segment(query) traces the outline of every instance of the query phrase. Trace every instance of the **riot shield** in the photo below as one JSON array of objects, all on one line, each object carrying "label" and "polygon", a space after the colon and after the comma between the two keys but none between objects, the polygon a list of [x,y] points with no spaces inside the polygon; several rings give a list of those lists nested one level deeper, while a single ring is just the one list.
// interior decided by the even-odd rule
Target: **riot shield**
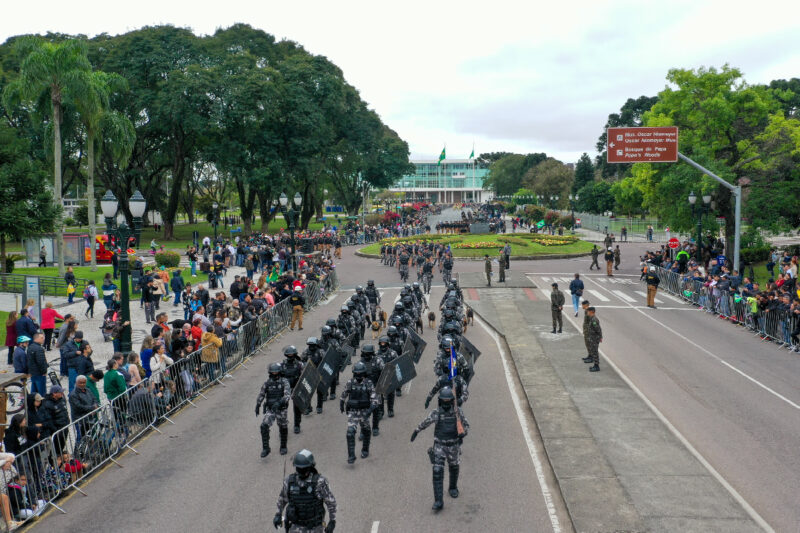
[{"label": "riot shield", "polygon": [[410,338],[413,344],[414,344],[415,350],[412,356],[415,363],[419,362],[422,354],[428,344],[413,330],[409,330],[409,334],[407,338]]},{"label": "riot shield", "polygon": [[346,340],[346,344],[353,347],[355,349],[357,349],[359,345],[360,337],[358,332],[353,332]]},{"label": "riot shield", "polygon": [[411,380],[417,376],[413,360],[410,354],[405,354],[386,364],[383,370],[376,386],[376,392],[380,394],[387,394],[392,392]]},{"label": "riot shield", "polygon": [[465,336],[461,336],[461,342],[460,351],[470,360],[471,358],[471,364],[473,367],[481,354],[481,353]]},{"label": "riot shield", "polygon": [[320,375],[315,366],[309,361],[305,366],[292,393],[292,399],[297,407],[303,410],[310,408],[312,399],[316,391],[320,381]]},{"label": "riot shield", "polygon": [[342,356],[338,349],[333,346],[329,346],[317,369],[320,376],[320,386],[324,391],[328,388],[341,367],[342,360]]},{"label": "riot shield", "polygon": [[339,352],[341,357],[341,363],[340,370],[343,370],[345,366],[350,366],[352,357],[355,353],[355,348],[348,344],[344,344],[339,348]]}]

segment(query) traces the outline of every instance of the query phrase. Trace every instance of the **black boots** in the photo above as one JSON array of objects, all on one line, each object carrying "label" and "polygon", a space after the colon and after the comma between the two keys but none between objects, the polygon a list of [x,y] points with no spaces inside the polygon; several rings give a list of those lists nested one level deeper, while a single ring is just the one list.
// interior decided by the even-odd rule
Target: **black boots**
[{"label": "black boots", "polygon": [[366,459],[369,455],[369,450],[371,438],[371,436],[368,432],[364,434],[364,439],[362,445],[361,457]]},{"label": "black boots", "polygon": [[261,458],[266,457],[270,452],[269,440],[270,436],[270,429],[266,426],[261,426],[261,433],[262,447]]},{"label": "black boots", "polygon": [[356,461],[355,452],[355,435],[348,433],[347,436],[348,464],[352,464]]},{"label": "black boots", "polygon": [[589,371],[592,372],[597,372],[601,369],[599,369],[599,366],[596,362],[592,367],[589,368]]},{"label": "black boots", "polygon": [[459,465],[455,465],[449,464],[449,493],[452,498],[456,498],[460,495],[457,487],[458,478],[459,474]]},{"label": "black boots", "polygon": [[556,333],[556,329],[554,326],[553,329],[551,333],[555,334]]},{"label": "black boots", "polygon": [[280,437],[280,454],[286,456],[287,452],[288,427],[279,427]]},{"label": "black boots", "polygon": [[387,409],[388,413],[388,417],[390,418],[394,417],[394,409],[395,397],[395,393],[391,393],[386,396]]},{"label": "black boots", "polygon": [[443,507],[443,493],[444,471],[443,465],[441,466],[435,465],[433,469],[433,481],[434,503],[432,507],[433,511],[440,511]]},{"label": "black boots", "polygon": [[582,359],[584,363],[591,363],[593,362],[593,358],[591,356],[587,356]]}]

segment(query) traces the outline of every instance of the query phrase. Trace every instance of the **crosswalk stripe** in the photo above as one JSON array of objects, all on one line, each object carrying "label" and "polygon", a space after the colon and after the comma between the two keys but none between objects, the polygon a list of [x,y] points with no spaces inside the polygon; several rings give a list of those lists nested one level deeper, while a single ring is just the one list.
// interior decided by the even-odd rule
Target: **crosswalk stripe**
[{"label": "crosswalk stripe", "polygon": [[[641,291],[633,291],[637,294],[645,298],[647,297],[647,294],[645,292]],[[654,301],[656,303],[663,303],[663,301],[657,298],[655,298]]]},{"label": "crosswalk stripe", "polygon": [[611,300],[598,291],[591,289],[586,289],[587,291],[591,293],[593,297],[603,302],[608,302]]},{"label": "crosswalk stripe", "polygon": [[549,277],[542,277],[543,282],[548,283],[550,279]]},{"label": "crosswalk stripe", "polygon": [[623,292],[619,290],[610,290],[621,299],[628,302],[636,302],[636,300],[627,295]]}]

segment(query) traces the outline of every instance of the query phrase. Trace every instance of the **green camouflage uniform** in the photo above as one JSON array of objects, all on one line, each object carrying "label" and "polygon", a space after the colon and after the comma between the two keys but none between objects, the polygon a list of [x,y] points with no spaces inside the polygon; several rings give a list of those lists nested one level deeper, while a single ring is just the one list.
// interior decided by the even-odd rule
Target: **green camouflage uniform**
[{"label": "green camouflage uniform", "polygon": [[592,317],[588,317],[588,323],[586,337],[586,342],[590,358],[591,356],[595,365],[599,364],[599,344],[602,338],[602,331],[599,320],[596,316]]}]

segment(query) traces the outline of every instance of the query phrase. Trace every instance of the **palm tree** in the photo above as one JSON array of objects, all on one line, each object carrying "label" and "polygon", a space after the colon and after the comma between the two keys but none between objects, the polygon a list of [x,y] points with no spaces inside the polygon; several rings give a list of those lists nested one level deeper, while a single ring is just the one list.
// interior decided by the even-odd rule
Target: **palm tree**
[{"label": "palm tree", "polygon": [[[56,43],[45,41],[37,37],[22,37],[15,44],[18,53],[24,57],[20,66],[20,76],[7,86],[4,95],[7,107],[15,100],[31,102],[42,102],[42,95],[49,96],[53,131],[54,185],[54,201],[59,210],[63,208],[62,195],[62,146],[61,135],[62,107],[64,99],[76,94],[76,89],[82,84],[81,77],[92,70],[87,55],[87,47],[85,42],[80,40],[69,40]],[[56,250],[59,273],[64,275],[63,219],[59,218],[56,229]]]},{"label": "palm tree", "polygon": [[110,97],[115,93],[121,93],[128,89],[127,81],[121,76],[101,71],[82,73],[78,80],[80,90],[74,101],[87,135],[87,187],[88,215],[91,249],[91,269],[96,272],[96,249],[94,245],[96,237],[96,202],[94,192],[95,148],[105,145],[110,149],[114,160],[124,166],[130,156],[135,138],[135,129],[129,120],[119,112],[109,109]]}]

